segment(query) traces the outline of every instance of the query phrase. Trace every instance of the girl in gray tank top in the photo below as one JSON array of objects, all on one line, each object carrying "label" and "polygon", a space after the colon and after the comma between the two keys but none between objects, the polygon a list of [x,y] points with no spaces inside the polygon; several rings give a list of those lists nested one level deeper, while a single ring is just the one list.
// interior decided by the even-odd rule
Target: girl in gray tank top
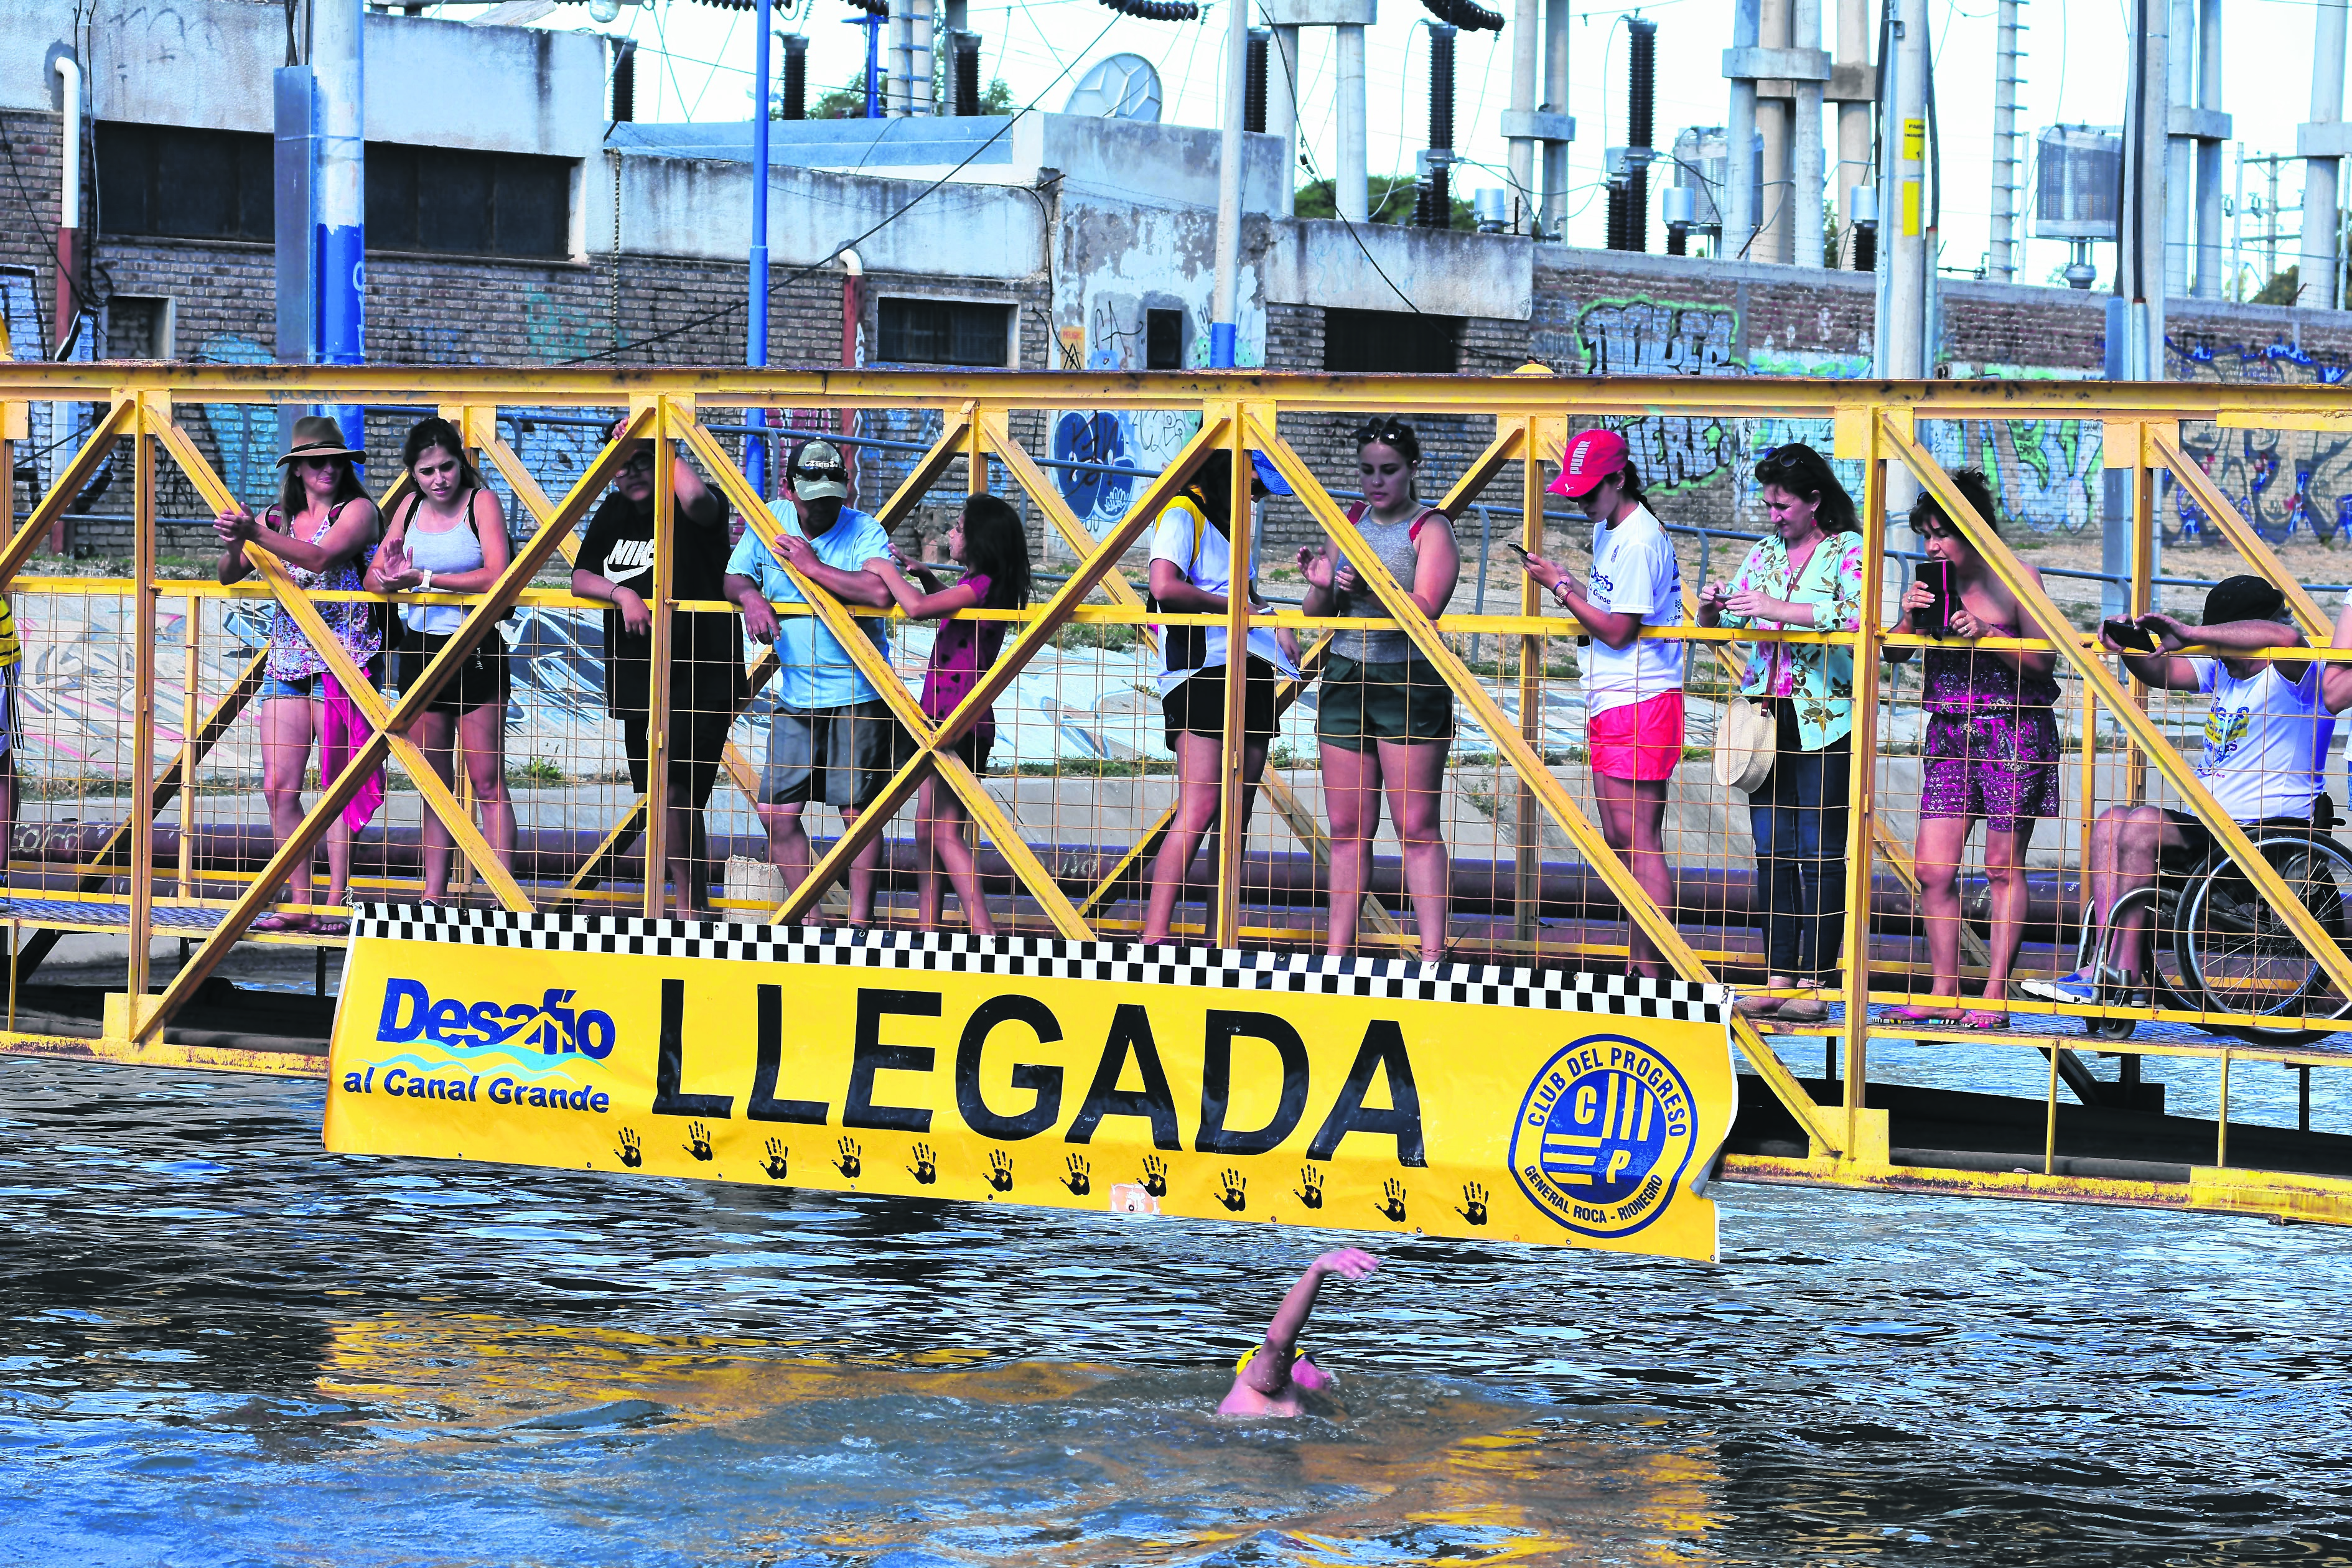
[{"label": "girl in gray tank top", "polygon": [[[1391,522],[1377,521],[1363,505],[1351,508],[1349,516],[1394,580],[1411,593],[1418,569],[1418,533],[1429,519],[1444,517],[1430,508]],[[1390,630],[1338,630],[1332,635],[1331,653],[1364,663],[1391,663],[1403,661],[1413,654],[1411,640],[1402,631]],[[1339,607],[1331,613],[1339,616],[1385,620],[1392,618],[1372,590],[1360,580],[1350,588],[1338,589]],[[1334,543],[1333,556],[1344,556]]]},{"label": "girl in gray tank top", "polygon": [[[1315,703],[1324,794],[1330,820],[1331,858],[1326,952],[1337,957],[1351,953],[1384,795],[1402,846],[1403,882],[1413,907],[1421,955],[1428,961],[1442,956],[1447,931],[1450,866],[1443,832],[1446,762],[1454,728],[1454,697],[1444,679],[1402,629],[1335,630]],[[1444,614],[1459,582],[1460,555],[1447,515],[1420,504],[1415,490],[1420,451],[1415,433],[1399,419],[1369,422],[1355,434],[1364,501],[1349,515],[1365,543],[1395,582],[1433,617]],[[1302,548],[1298,562],[1308,585],[1303,610],[1309,616],[1394,619],[1353,570],[1337,543],[1327,541],[1323,549]]]}]

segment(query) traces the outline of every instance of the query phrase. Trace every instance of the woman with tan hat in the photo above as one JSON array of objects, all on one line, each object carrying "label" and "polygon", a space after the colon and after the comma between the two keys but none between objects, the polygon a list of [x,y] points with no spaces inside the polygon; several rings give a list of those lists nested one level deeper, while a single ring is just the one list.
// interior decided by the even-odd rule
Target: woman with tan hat
[{"label": "woman with tan hat", "polygon": [[[362,567],[378,533],[378,513],[356,475],[352,459],[364,454],[346,445],[334,419],[312,416],[297,420],[289,452],[278,460],[284,475],[279,501],[257,519],[242,505],[217,513],[215,530],[225,546],[218,574],[223,584],[237,583],[256,571],[246,552],[252,545],[278,558],[297,587],[306,592],[361,591]],[[276,843],[284,843],[302,821],[301,789],[316,737],[321,778],[333,778],[368,731],[354,707],[292,615],[281,605],[272,608],[264,683],[259,693],[265,795]],[[372,681],[382,640],[373,605],[361,600],[339,600],[317,605],[322,620]],[[380,775],[363,788],[328,829],[329,906],[345,901],[353,832],[371,819],[383,795]],[[349,921],[297,912],[267,914],[252,922],[253,931],[344,935]],[[298,906],[310,903],[311,870],[307,858],[289,873],[291,900]]]}]

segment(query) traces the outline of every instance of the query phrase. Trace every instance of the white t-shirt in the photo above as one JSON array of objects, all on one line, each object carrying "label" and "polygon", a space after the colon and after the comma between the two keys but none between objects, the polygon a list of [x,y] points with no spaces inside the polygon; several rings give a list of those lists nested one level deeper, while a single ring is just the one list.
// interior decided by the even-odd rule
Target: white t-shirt
[{"label": "white t-shirt", "polygon": [[2335,723],[2319,693],[2323,665],[2311,663],[2299,682],[2289,682],[2273,664],[2264,663],[2252,679],[2238,680],[2217,658],[2192,658],[2201,690],[2211,695],[2202,755],[2195,769],[2200,779],[2233,820],[2242,824],[2271,817],[2306,817],[2324,785],[2324,772]]},{"label": "white t-shirt", "polygon": [[[1645,507],[1639,506],[1622,523],[1597,526],[1586,595],[1595,607],[1610,613],[1638,613],[1644,626],[1685,626],[1679,563],[1661,523]],[[1684,688],[1684,646],[1679,640],[1638,638],[1622,650],[1609,648],[1597,637],[1577,653],[1584,673],[1588,717]]]},{"label": "white t-shirt", "polygon": [[[1204,519],[1190,500],[1181,498],[1165,507],[1154,529],[1150,559],[1173,562],[1192,584],[1208,593],[1229,595],[1232,567],[1229,544],[1224,535]],[[1161,634],[1165,667],[1158,680],[1163,695],[1199,670],[1227,664],[1227,632],[1221,626],[1180,626],[1164,628]],[[1282,651],[1272,630],[1255,627],[1248,633],[1248,653],[1271,664],[1280,675],[1297,679],[1300,671]],[[1204,646],[1206,651],[1194,658],[1187,656]]]}]

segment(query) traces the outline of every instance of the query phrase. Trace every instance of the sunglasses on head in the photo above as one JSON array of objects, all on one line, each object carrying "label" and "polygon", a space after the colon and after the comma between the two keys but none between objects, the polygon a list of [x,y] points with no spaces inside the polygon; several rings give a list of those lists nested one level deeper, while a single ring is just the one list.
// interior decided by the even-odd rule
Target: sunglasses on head
[{"label": "sunglasses on head", "polygon": [[1376,442],[1392,446],[1399,438],[1412,436],[1411,428],[1395,418],[1364,423],[1354,431],[1354,440],[1359,447]]}]

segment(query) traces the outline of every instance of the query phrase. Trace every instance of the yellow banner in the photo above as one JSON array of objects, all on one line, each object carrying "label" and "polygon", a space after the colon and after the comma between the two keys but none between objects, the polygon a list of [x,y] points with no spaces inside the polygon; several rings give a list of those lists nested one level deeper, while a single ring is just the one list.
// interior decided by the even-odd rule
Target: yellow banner
[{"label": "yellow banner", "polygon": [[592,917],[379,909],[356,925],[338,1005],[326,1121],[327,1148],[920,1196],[1559,1244],[1713,1259],[1717,1213],[1702,1191],[1737,1110],[1722,988],[1560,975],[1517,969],[1160,949],[1146,958],[1126,944],[705,926]]}]

